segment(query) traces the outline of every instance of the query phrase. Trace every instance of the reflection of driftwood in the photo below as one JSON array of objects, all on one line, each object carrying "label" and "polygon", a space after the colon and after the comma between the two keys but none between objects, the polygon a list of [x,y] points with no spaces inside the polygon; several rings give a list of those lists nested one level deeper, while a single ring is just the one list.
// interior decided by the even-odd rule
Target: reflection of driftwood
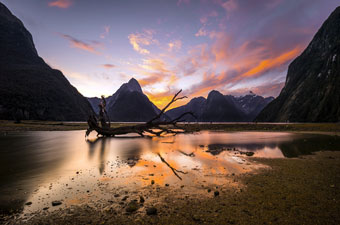
[{"label": "reflection of driftwood", "polygon": [[195,157],[195,156],[194,152],[189,153],[189,154],[184,152],[180,150],[177,151],[179,152],[186,156],[191,157]]},{"label": "reflection of driftwood", "polygon": [[97,119],[93,115],[89,117],[88,122],[89,127],[86,132],[87,137],[92,131],[96,131],[98,135],[106,136],[110,136],[112,137],[117,135],[121,135],[125,134],[134,133],[138,134],[143,137],[146,136],[151,136],[147,134],[159,136],[167,134],[176,134],[185,132],[185,129],[177,126],[177,122],[180,122],[183,117],[187,115],[191,115],[191,116],[195,117],[192,112],[186,112],[182,114],[178,117],[170,121],[160,121],[161,116],[164,114],[166,109],[173,103],[181,99],[186,98],[186,96],[180,97],[176,97],[181,93],[182,89],[176,93],[170,102],[161,110],[159,114],[145,124],[142,124],[130,126],[126,126],[115,128],[103,127],[99,127]]},{"label": "reflection of driftwood", "polygon": [[166,161],[165,160],[158,152],[158,155],[163,163],[165,163],[173,172],[181,181],[182,179],[178,174],[178,173],[187,174],[187,172],[185,172],[178,170],[174,168]]}]

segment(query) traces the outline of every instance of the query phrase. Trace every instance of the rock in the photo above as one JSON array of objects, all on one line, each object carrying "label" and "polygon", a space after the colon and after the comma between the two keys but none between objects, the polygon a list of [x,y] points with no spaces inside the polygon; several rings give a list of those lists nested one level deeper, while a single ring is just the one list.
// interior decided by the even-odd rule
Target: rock
[{"label": "rock", "polygon": [[211,189],[206,190],[208,191],[209,194],[211,191]]},{"label": "rock", "polygon": [[253,156],[254,154],[254,152],[246,152],[246,154],[245,152],[246,156]]},{"label": "rock", "polygon": [[31,205],[32,203],[33,202],[29,202],[25,203],[25,205]]},{"label": "rock", "polygon": [[131,213],[137,211],[139,207],[138,203],[135,201],[130,201],[126,207],[126,212]]},{"label": "rock", "polygon": [[120,195],[118,194],[114,194],[114,197],[120,197]]},{"label": "rock", "polygon": [[128,196],[124,196],[122,199],[122,201],[124,201],[128,199],[130,197]]},{"label": "rock", "polygon": [[43,210],[48,210],[50,208],[48,207],[44,207]]},{"label": "rock", "polygon": [[57,206],[62,204],[62,202],[60,201],[52,201],[52,206]]},{"label": "rock", "polygon": [[214,194],[215,197],[219,195],[219,191],[215,191]]},{"label": "rock", "polygon": [[146,209],[146,214],[149,215],[156,215],[157,213],[157,209],[155,207],[151,207]]},{"label": "rock", "polygon": [[169,184],[165,184],[165,186],[169,186]]},{"label": "rock", "polygon": [[142,196],[140,196],[140,203],[144,203],[145,201],[144,197]]},{"label": "rock", "polygon": [[155,182],[154,180],[151,180],[151,181],[152,186]]}]

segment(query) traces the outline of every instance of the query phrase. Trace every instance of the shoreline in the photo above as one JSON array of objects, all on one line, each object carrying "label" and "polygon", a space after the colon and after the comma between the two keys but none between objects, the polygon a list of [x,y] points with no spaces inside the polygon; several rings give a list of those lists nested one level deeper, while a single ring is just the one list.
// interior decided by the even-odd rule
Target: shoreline
[{"label": "shoreline", "polygon": [[[233,179],[244,184],[238,188],[220,186],[218,187],[204,187],[213,190],[205,197],[192,197],[184,195],[180,198],[172,196],[171,187],[163,187],[149,186],[151,191],[164,198],[162,202],[153,206],[157,209],[157,215],[147,215],[146,211],[150,206],[150,199],[146,198],[145,202],[134,212],[119,211],[115,207],[116,202],[110,201],[103,205],[95,206],[86,204],[50,212],[46,211],[34,216],[28,221],[18,220],[14,215],[4,218],[7,224],[128,224],[251,224],[262,224],[266,223],[281,224],[340,224],[340,218],[340,175],[340,152],[329,152],[325,151],[306,156],[301,156],[297,158],[270,159],[258,158],[251,158],[252,161],[271,167],[259,169],[253,173],[236,175]],[[123,204],[123,210],[128,207],[128,201]],[[219,191],[219,195],[214,197],[214,191]]]},{"label": "shoreline", "polygon": [[[319,133],[325,132],[329,134],[340,135],[340,123],[253,123],[203,123],[199,124],[193,123],[179,123],[179,125],[184,127],[190,131],[210,130],[217,131],[267,131],[271,132],[276,131],[303,132],[315,132]],[[82,130],[86,130],[88,126],[86,122],[71,122],[49,121],[23,121],[20,123],[15,123],[14,121],[0,120],[0,133],[10,132],[25,131],[59,131]],[[116,127],[133,125],[138,123],[130,123],[118,122],[116,123],[111,123],[111,127]]]}]

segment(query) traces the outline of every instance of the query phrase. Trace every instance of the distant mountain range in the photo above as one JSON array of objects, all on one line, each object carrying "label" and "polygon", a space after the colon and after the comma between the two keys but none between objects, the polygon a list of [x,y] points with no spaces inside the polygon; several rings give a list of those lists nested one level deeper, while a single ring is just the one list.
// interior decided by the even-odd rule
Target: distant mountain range
[{"label": "distant mountain range", "polygon": [[[194,98],[187,104],[167,111],[165,117],[162,119],[173,119],[188,111],[193,112],[198,119],[188,115],[183,118],[184,121],[197,121],[230,122],[252,121],[265,106],[275,98],[271,97],[265,98],[251,92],[247,95],[239,97],[235,97],[230,95],[223,95],[217,91],[211,91],[206,99],[203,97]],[[138,81],[133,78],[127,83],[124,83],[113,95],[106,98],[107,104],[107,110],[111,121],[130,122],[138,122],[147,121],[156,116],[160,111],[143,93]],[[100,98],[95,97],[88,99],[97,115],[99,111]]]},{"label": "distant mountain range", "polygon": [[217,91],[213,89],[208,95],[207,100],[203,97],[193,98],[188,104],[170,110],[165,113],[171,118],[175,118],[185,112],[190,111],[194,113],[197,119],[189,115],[184,117],[184,121],[217,122],[241,122],[252,121],[264,107],[274,99],[273,97],[269,97],[265,98],[261,96],[257,95],[252,92],[244,96],[237,97],[230,95],[224,95]]},{"label": "distant mountain range", "polygon": [[279,96],[266,107],[256,118],[257,121],[276,122],[340,122],[340,7],[337,7],[321,27],[303,53],[292,62],[289,66],[285,85]]},{"label": "distant mountain range", "polygon": [[69,82],[61,72],[53,69],[45,63],[43,59],[39,57],[34,45],[31,34],[27,31],[22,22],[16,17],[0,2],[0,119],[17,119],[60,120],[75,121],[86,120],[91,112],[93,112],[90,104]]}]

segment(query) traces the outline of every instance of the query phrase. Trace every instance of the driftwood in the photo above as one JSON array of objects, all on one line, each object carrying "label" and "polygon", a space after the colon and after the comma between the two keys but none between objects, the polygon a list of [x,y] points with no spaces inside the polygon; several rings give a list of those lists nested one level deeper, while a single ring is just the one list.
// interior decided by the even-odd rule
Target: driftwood
[{"label": "driftwood", "polygon": [[159,114],[149,121],[145,123],[131,126],[124,126],[115,128],[111,128],[104,123],[104,126],[99,126],[98,121],[94,115],[91,115],[88,120],[89,127],[86,132],[87,137],[92,131],[96,131],[97,135],[113,137],[117,135],[121,135],[134,133],[139,135],[142,137],[161,136],[169,134],[175,135],[179,133],[183,133],[186,132],[185,128],[179,127],[176,123],[180,122],[183,117],[187,115],[190,115],[196,118],[192,112],[186,112],[174,119],[169,121],[162,121],[161,118],[165,111],[170,105],[179,100],[186,98],[186,96],[178,97],[182,90],[178,91],[172,99],[159,113]]}]

